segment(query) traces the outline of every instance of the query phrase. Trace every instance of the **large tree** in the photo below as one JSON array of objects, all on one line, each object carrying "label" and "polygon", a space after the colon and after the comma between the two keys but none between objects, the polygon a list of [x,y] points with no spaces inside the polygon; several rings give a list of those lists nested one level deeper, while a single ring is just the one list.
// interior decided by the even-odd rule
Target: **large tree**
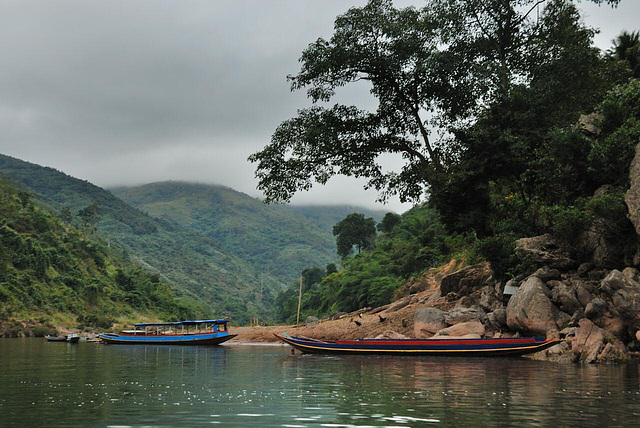
[{"label": "large tree", "polygon": [[[336,19],[334,35],[328,40],[320,38],[305,49],[300,60],[303,66],[296,76],[288,76],[292,90],[305,89],[315,106],[299,111],[297,116],[282,123],[276,130],[268,146],[248,158],[257,164],[256,176],[268,202],[290,200],[296,191],[310,189],[314,182],[324,184],[336,174],[368,178],[368,186],[378,190],[382,200],[397,193],[402,201],[420,200],[429,186],[437,190],[446,180],[449,164],[459,156],[455,150],[443,150],[437,137],[438,132],[473,120],[481,110],[494,102],[505,99],[514,87],[527,84],[533,80],[530,66],[535,65],[536,48],[548,29],[540,25],[537,12],[540,6],[567,5],[570,0],[432,0],[423,8],[395,9],[391,0],[370,0],[365,7],[351,9]],[[375,112],[348,105],[319,105],[330,101],[338,88],[359,81],[367,81],[379,104]],[[386,171],[379,162],[380,154],[400,154],[406,161],[400,171]],[[618,0],[591,0],[597,3],[617,4]],[[554,53],[554,44],[543,47]]]},{"label": "large tree", "polygon": [[364,249],[368,249],[373,247],[376,234],[376,225],[373,218],[365,218],[363,214],[358,213],[354,213],[349,215],[333,226],[333,233],[336,237],[337,251],[338,255],[344,258],[351,254],[354,246],[356,247],[359,253]]},{"label": "large tree", "polygon": [[[249,159],[258,163],[257,176],[268,201],[288,201],[296,191],[309,189],[314,181],[323,184],[335,174],[369,178],[369,186],[390,193],[399,193],[403,199],[419,198],[429,177],[442,169],[442,164],[428,127],[427,112],[432,110],[445,111],[452,117],[460,116],[472,103],[472,88],[451,85],[450,74],[458,74],[457,81],[464,81],[465,69],[448,69],[446,55],[438,49],[439,39],[434,21],[426,11],[412,8],[394,9],[391,0],[371,0],[365,7],[352,9],[336,19],[334,35],[328,40],[320,38],[304,51],[301,58],[302,68],[298,75],[289,77],[292,89],[305,88],[313,103],[330,101],[337,88],[359,81],[368,81],[378,102],[377,111],[371,112],[356,107],[337,104],[331,107],[316,106],[298,111],[298,116],[282,123],[275,132],[269,145]],[[385,153],[401,154],[408,162],[399,174],[385,171],[378,162],[378,156]]]}]

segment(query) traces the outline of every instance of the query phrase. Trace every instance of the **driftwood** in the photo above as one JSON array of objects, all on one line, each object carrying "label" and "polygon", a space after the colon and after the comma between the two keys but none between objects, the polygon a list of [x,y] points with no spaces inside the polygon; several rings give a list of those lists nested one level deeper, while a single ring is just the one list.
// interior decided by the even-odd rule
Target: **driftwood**
[{"label": "driftwood", "polygon": [[389,304],[375,308],[372,310],[371,310],[370,314],[376,314],[384,311],[391,305]]}]

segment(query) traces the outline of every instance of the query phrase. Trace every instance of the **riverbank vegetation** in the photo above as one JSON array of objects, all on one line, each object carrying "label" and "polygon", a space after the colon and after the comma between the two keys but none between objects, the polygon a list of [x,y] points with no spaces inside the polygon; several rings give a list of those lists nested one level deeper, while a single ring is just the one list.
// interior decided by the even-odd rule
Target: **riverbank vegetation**
[{"label": "riverbank vegetation", "polygon": [[[404,201],[425,202],[404,214],[392,230],[379,234],[363,252],[343,258],[341,270],[305,287],[303,315],[321,315],[388,303],[406,279],[453,257],[490,261],[496,276],[503,280],[525,272],[528,266],[513,252],[517,238],[552,233],[579,262],[589,258],[577,236],[597,226],[599,234],[619,237],[619,247],[606,263],[611,268],[631,265],[637,241],[627,214],[624,195],[629,185],[629,168],[640,138],[639,34],[622,32],[607,53],[593,46],[594,29],[585,26],[575,2],[566,0],[532,1],[484,1],[432,0],[423,8],[395,8],[389,0],[370,0],[365,7],[353,8],[337,18],[331,39],[319,39],[302,52],[300,73],[289,78],[293,90],[304,89],[314,105],[278,126],[269,145],[249,158],[257,164],[257,177],[269,201],[288,201],[296,191],[308,189],[315,182],[323,184],[336,174],[366,177],[383,199],[396,194]],[[341,87],[365,80],[379,103],[376,112],[350,105],[329,104]],[[291,302],[297,286],[277,298],[281,319],[291,320],[297,305]],[[400,171],[389,171],[378,163],[381,154],[400,154],[406,161]],[[618,1],[597,1],[607,8]]]}]

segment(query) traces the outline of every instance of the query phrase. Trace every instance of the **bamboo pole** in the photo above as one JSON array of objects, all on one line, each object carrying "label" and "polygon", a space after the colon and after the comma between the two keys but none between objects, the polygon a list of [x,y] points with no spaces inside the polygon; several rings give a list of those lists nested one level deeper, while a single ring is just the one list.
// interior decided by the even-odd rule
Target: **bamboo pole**
[{"label": "bamboo pole", "polygon": [[303,279],[301,275],[300,280],[299,295],[297,313],[297,317],[296,326],[300,325],[299,324],[300,315],[301,303],[302,291],[303,283]]}]

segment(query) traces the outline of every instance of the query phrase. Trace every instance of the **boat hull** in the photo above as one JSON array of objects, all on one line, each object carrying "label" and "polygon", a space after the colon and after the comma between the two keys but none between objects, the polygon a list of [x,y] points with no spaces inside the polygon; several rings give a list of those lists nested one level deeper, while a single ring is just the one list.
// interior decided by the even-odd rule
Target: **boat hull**
[{"label": "boat hull", "polygon": [[375,354],[453,356],[518,356],[538,352],[560,343],[562,340],[546,340],[542,338],[529,338],[471,339],[380,339],[345,341],[322,341],[276,334],[279,339],[304,353],[362,354]]},{"label": "boat hull", "polygon": [[174,335],[129,335],[107,334],[100,334],[99,337],[105,344],[146,344],[169,345],[217,345],[229,340],[237,335],[222,333],[212,333],[210,334]]},{"label": "boat hull", "polygon": [[53,336],[47,335],[45,337],[47,341],[52,342],[66,342],[67,340],[66,336],[60,336],[62,337],[57,336]]}]

